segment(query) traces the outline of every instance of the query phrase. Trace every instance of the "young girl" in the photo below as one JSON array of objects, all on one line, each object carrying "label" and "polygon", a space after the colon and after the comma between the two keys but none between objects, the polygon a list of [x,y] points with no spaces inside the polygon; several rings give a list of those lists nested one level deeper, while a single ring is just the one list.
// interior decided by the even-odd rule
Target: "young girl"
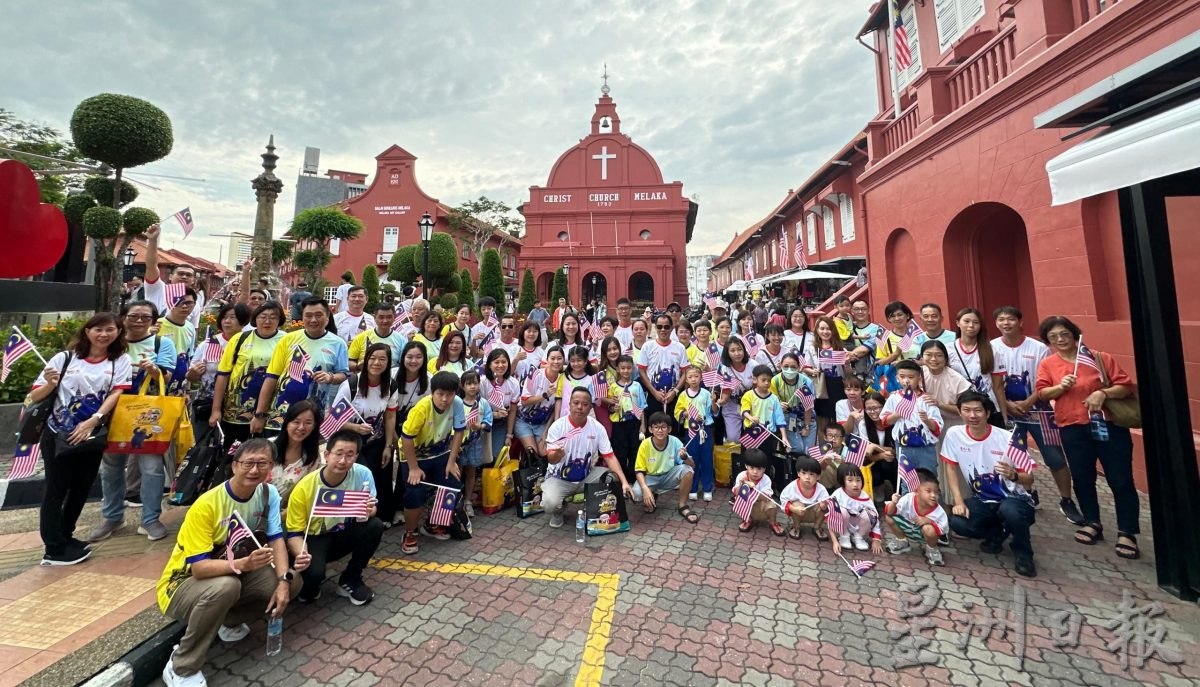
[{"label": "young girl", "polygon": [[992,403],[993,411],[989,417],[989,424],[1002,428],[1007,424],[1006,406],[997,400],[1004,397],[1004,375],[996,369],[995,359],[990,343],[990,337],[980,311],[970,306],[959,310],[956,319],[958,336],[950,356],[949,366],[964,377],[981,393],[987,396]]},{"label": "young girl", "polygon": [[861,470],[854,463],[843,462],[836,472],[839,486],[831,496],[830,508],[838,508],[841,512],[845,526],[843,532],[833,532],[830,541],[835,555],[841,555],[842,549],[870,550],[875,554],[882,553],[880,517],[874,503],[863,491],[863,476]]},{"label": "young girl", "polygon": [[[610,389],[619,380],[619,372],[617,368],[618,360],[621,355],[621,343],[615,336],[607,336],[599,342],[600,360],[595,366],[597,370],[597,375],[604,375],[604,386]],[[596,410],[595,414],[597,419],[610,435],[613,428],[610,419],[613,403],[612,397],[606,393],[598,393],[602,390],[598,388],[595,400]]]},{"label": "young girl", "polygon": [[731,337],[723,350],[721,372],[724,379],[719,402],[724,425],[726,442],[735,444],[739,442],[742,428],[741,401],[744,392],[753,387],[754,382],[753,367],[750,363],[744,344],[738,337]]},{"label": "young girl", "polygon": [[735,335],[741,338],[751,358],[755,356],[762,345],[762,342],[755,330],[753,324],[753,315],[748,309],[739,313],[737,321],[738,327]]},{"label": "young girl", "polygon": [[546,351],[546,366],[534,374],[525,384],[521,397],[521,403],[515,427],[515,433],[529,457],[545,455],[544,438],[562,391],[562,373],[564,362],[562,348],[552,347]]},{"label": "young girl", "polygon": [[522,327],[520,335],[520,347],[515,356],[511,361],[517,381],[522,384],[532,377],[541,367],[544,361],[545,351],[542,347],[541,330],[537,323],[529,322]]},{"label": "young girl", "polygon": [[783,449],[778,446],[777,436],[785,423],[784,413],[778,398],[770,390],[773,375],[771,369],[764,365],[756,365],[753,370],[754,387],[742,396],[740,411],[744,421],[742,431],[746,432],[756,424],[772,433],[760,447],[765,454],[770,457],[772,464],[772,478],[776,483],[787,484],[792,478],[792,471],[791,461],[785,453],[793,451],[786,435],[783,436]]},{"label": "young girl", "polygon": [[815,375],[820,375],[824,377],[825,392],[824,397],[816,400],[816,412],[818,420],[818,432],[822,433],[825,426],[836,417],[836,402],[845,398],[844,385],[846,363],[828,362],[827,355],[844,353],[843,343],[837,332],[836,326],[831,317],[823,316],[817,319],[813,344],[806,352],[806,372],[814,376],[819,387],[820,381]]},{"label": "young girl", "polygon": [[803,454],[816,443],[815,423],[815,411],[806,409],[801,399],[801,395],[807,395],[809,399],[815,400],[813,383],[811,378],[801,372],[799,355],[789,351],[782,354],[780,362],[780,371],[771,381],[770,391],[779,399],[785,414],[784,430],[795,453]]},{"label": "young girl", "polygon": [[335,404],[341,400],[347,400],[357,413],[344,427],[360,434],[363,443],[357,462],[371,470],[376,486],[380,518],[386,525],[390,525],[393,511],[384,512],[385,501],[392,510],[392,486],[389,482],[394,469],[392,462],[396,446],[396,423],[397,397],[391,377],[391,347],[385,343],[373,343],[365,349],[363,366],[356,379],[352,376],[341,384],[334,399]]},{"label": "young girl", "polygon": [[611,442],[613,451],[625,474],[627,481],[636,479],[634,472],[637,452],[641,441],[645,434],[644,428],[646,401],[645,392],[642,386],[634,381],[634,371],[636,367],[631,356],[622,354],[617,360],[617,377],[615,383],[610,383],[608,393],[611,404],[610,420],[612,427]]},{"label": "young girl", "polygon": [[594,336],[589,348],[589,361],[598,369],[602,368],[603,354],[603,343],[605,339],[612,337],[615,331],[616,321],[609,317],[603,317],[596,326],[599,328],[600,336]]},{"label": "young girl", "polygon": [[701,373],[698,367],[689,366],[685,372],[685,390],[676,403],[676,418],[680,425],[687,429],[684,447],[693,460],[696,467],[697,478],[692,482],[690,499],[695,500],[701,491],[705,501],[711,501],[714,483],[713,449],[714,445],[712,412],[714,407],[712,394],[701,386]]},{"label": "young girl", "polygon": [[459,395],[462,399],[467,422],[466,431],[459,450],[458,463],[463,473],[463,495],[465,499],[465,509],[469,517],[474,515],[472,503],[477,471],[483,464],[491,462],[491,444],[484,440],[484,435],[492,430],[493,418],[490,403],[480,399],[480,375],[473,369],[462,373],[459,382]]},{"label": "young girl", "polygon": [[461,331],[453,330],[442,339],[440,350],[436,358],[428,363],[428,372],[432,374],[441,371],[448,371],[460,376],[472,366],[466,355],[466,337]]},{"label": "young girl", "polygon": [[761,348],[754,359],[755,363],[767,365],[775,373],[779,371],[781,361],[785,351],[782,345],[783,341],[783,331],[781,327],[770,323],[764,329],[764,335],[767,341],[766,345]]},{"label": "young girl", "polygon": [[509,445],[515,435],[516,411],[520,396],[520,384],[512,374],[507,352],[497,347],[488,354],[484,368],[484,377],[481,382],[479,395],[488,401],[491,408],[493,423],[490,434],[491,459],[496,460],[504,446]]},{"label": "young girl", "polygon": [[851,375],[846,377],[844,381],[845,398],[837,402],[835,406],[835,421],[842,425],[847,435],[854,434],[860,436],[866,436],[866,418],[864,404],[865,389],[863,383],[855,376]]},{"label": "young girl", "polygon": [[563,376],[561,393],[554,417],[566,417],[569,413],[569,400],[575,388],[586,388],[595,399],[595,381],[593,376],[595,371],[590,362],[588,349],[582,346],[575,346],[569,350],[567,360],[568,369]]}]

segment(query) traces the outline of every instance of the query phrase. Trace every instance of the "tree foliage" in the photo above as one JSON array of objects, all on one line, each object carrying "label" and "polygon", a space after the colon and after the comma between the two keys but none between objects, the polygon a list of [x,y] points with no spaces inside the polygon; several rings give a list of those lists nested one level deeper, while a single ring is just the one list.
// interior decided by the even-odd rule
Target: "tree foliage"
[{"label": "tree foliage", "polygon": [[470,237],[469,242],[473,255],[481,255],[490,241],[497,241],[496,248],[500,248],[524,227],[524,220],[508,205],[502,202],[492,200],[482,195],[476,200],[467,201],[452,209],[447,218],[450,227],[458,232],[464,233]]},{"label": "tree foliage", "polygon": [[124,180],[120,181],[120,197],[118,203],[114,206],[113,197],[113,190],[117,183],[115,179],[102,176],[90,176],[84,180],[83,185],[85,192],[95,198],[99,204],[111,207],[123,207],[136,200],[139,194],[138,189],[132,184]]},{"label": "tree foliage", "polygon": [[454,293],[445,293],[440,296],[437,302],[441,304],[444,310],[451,310],[456,308],[459,302],[458,296]]},{"label": "tree foliage", "polygon": [[120,169],[139,166],[162,158],[169,154],[173,146],[173,133],[170,119],[161,109],[142,99],[124,95],[105,93],[84,100],[76,108],[71,118],[70,129],[75,144],[82,154]]},{"label": "tree foliage", "polygon": [[493,248],[488,248],[483,253],[480,269],[480,278],[479,293],[480,297],[492,297],[496,302],[499,308],[503,308],[505,303],[504,282],[499,251]]},{"label": "tree foliage", "polygon": [[281,240],[272,241],[271,258],[273,265],[278,265],[292,259],[295,246],[293,242]]},{"label": "tree foliage", "polygon": [[363,267],[361,284],[366,291],[367,299],[367,312],[373,313],[379,302],[380,292],[380,284],[377,267],[373,264],[369,264]]},{"label": "tree foliage", "polygon": [[296,252],[293,257],[293,264],[305,274],[305,280],[313,293],[320,293],[319,288],[321,281],[321,275],[333,258],[328,252],[321,249],[308,249]]},{"label": "tree foliage", "polygon": [[[0,147],[68,161],[90,164],[95,162],[84,157],[61,132],[49,126],[23,120],[10,111],[0,108]],[[53,175],[49,176],[36,175],[42,202],[60,205],[66,201],[69,192],[78,191],[81,187],[77,177]],[[62,163],[20,156],[16,158],[34,171],[45,169],[62,168]],[[75,222],[81,222],[81,212]]]},{"label": "tree foliage", "polygon": [[553,309],[558,306],[558,300],[561,298],[569,300],[567,281],[566,275],[560,266],[555,272],[553,281],[549,308]]},{"label": "tree foliage", "polygon": [[88,209],[83,215],[83,231],[87,237],[104,240],[116,238],[120,234],[122,223],[122,216],[118,210],[105,206],[98,206]]},{"label": "tree foliage", "polygon": [[536,288],[533,273],[530,268],[525,268],[523,275],[520,290],[519,300],[517,308],[520,313],[525,314],[529,314],[533,308],[536,297]]},{"label": "tree foliage", "polygon": [[415,257],[419,247],[414,245],[407,245],[399,248],[393,255],[389,263],[388,272],[388,279],[406,284],[411,284],[415,282],[419,273],[419,268],[415,263],[420,259]]},{"label": "tree foliage", "polygon": [[[321,281],[323,272],[332,259],[328,249],[328,242],[333,239],[344,240],[353,240],[362,233],[363,227],[361,220],[348,215],[338,208],[326,207],[304,209],[293,218],[290,234],[299,241],[310,241],[316,244],[314,248],[296,253],[292,262],[306,272],[306,281],[315,291]],[[302,265],[300,256],[305,253],[316,254],[306,256]]]},{"label": "tree foliage", "polygon": [[469,270],[465,268],[460,271],[460,288],[458,291],[460,304],[469,304],[474,312],[475,308],[475,290],[471,274]]},{"label": "tree foliage", "polygon": [[89,194],[83,193],[76,193],[68,196],[63,203],[62,208],[64,214],[68,222],[77,225],[82,223],[84,213],[89,209],[96,207],[97,203],[96,199]]},{"label": "tree foliage", "polygon": [[[434,233],[431,238],[429,249],[429,271],[431,279],[444,278],[456,273],[458,269],[458,254],[457,247],[452,237],[445,233]],[[421,274],[423,266],[423,247],[417,246],[414,255],[414,266],[418,274]]]},{"label": "tree foliage", "polygon": [[154,212],[146,208],[134,207],[126,210],[123,216],[123,229],[127,235],[135,237],[143,234],[151,226],[160,222],[159,216]]}]

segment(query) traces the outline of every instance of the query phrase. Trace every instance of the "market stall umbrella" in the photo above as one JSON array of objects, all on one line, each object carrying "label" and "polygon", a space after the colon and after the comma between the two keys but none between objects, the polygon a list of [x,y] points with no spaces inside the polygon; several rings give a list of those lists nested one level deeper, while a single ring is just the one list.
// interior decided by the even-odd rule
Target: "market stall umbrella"
[{"label": "market stall umbrella", "polygon": [[820,279],[829,279],[850,280],[854,278],[853,276],[844,274],[808,269],[803,269],[781,274],[765,282],[767,283],[774,283],[784,281],[802,281]]}]

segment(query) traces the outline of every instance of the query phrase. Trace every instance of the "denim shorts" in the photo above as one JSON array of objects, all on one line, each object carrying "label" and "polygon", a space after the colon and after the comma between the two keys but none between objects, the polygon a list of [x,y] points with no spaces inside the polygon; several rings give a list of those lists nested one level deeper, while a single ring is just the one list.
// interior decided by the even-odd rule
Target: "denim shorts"
[{"label": "denim shorts", "polygon": [[536,425],[528,423],[519,415],[515,422],[514,433],[517,438],[521,438],[530,437],[536,440],[540,438],[545,427],[545,423]]},{"label": "denim shorts", "polygon": [[458,464],[462,467],[480,467],[483,463],[483,439],[479,438],[461,450],[458,457]]}]

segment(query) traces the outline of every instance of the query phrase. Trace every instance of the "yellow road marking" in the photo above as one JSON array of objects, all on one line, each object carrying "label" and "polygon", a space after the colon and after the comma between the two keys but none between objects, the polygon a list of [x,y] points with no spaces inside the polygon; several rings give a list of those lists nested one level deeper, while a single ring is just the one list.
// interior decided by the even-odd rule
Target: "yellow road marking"
[{"label": "yellow road marking", "polygon": [[611,626],[615,611],[615,603],[619,579],[619,574],[594,574],[559,570],[473,564],[422,562],[401,559],[379,559],[372,562],[375,567],[385,570],[495,576],[519,579],[585,583],[597,585],[598,593],[587,634],[581,664],[575,683],[576,687],[597,687],[600,683],[604,667],[606,647],[611,637]]}]

